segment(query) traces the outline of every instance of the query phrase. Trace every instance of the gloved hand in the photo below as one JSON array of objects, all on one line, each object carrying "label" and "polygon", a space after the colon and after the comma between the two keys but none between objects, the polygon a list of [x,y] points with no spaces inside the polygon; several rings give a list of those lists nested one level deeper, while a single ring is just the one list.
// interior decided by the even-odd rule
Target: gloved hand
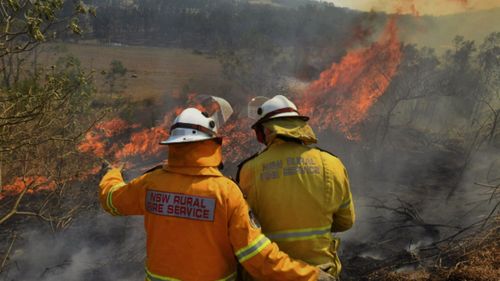
[{"label": "gloved hand", "polygon": [[330,274],[325,272],[321,270],[320,271],[318,277],[318,281],[338,281],[338,279]]},{"label": "gloved hand", "polygon": [[326,263],[324,264],[318,265],[317,267],[323,271],[326,272],[330,272],[330,270],[332,270],[335,266],[335,264],[333,263]]},{"label": "gloved hand", "polygon": [[101,159],[101,173],[102,171],[106,172],[113,167],[112,166],[110,163],[110,162],[103,158],[99,158]]},{"label": "gloved hand", "polygon": [[125,163],[120,163],[116,166],[111,167],[114,168],[118,169],[121,173],[122,172],[125,166]]},{"label": "gloved hand", "polygon": [[338,278],[328,273],[328,272],[335,267],[334,263],[328,263],[320,265],[317,267],[320,269],[318,277],[318,281],[338,281]]},{"label": "gloved hand", "polygon": [[116,166],[112,165],[110,162],[103,158],[101,158],[102,163],[101,168],[101,172],[102,170],[105,174],[106,173],[111,169],[116,168],[120,170],[121,171],[123,170],[125,163],[120,163]]}]

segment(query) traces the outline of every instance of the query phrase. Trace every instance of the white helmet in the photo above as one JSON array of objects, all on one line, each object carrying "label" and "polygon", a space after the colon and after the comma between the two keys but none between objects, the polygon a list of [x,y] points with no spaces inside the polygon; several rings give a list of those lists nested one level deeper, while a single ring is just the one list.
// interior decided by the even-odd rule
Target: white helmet
[{"label": "white helmet", "polygon": [[170,129],[170,137],[166,140],[159,143],[162,144],[171,144],[202,141],[205,140],[218,138],[217,133],[217,126],[215,121],[205,113],[195,108],[187,108],[180,113],[175,119]]},{"label": "white helmet", "polygon": [[199,95],[192,99],[193,105],[199,108],[203,108],[203,112],[195,107],[191,107],[184,110],[175,119],[170,129],[170,137],[166,140],[159,143],[161,144],[171,144],[201,141],[211,139],[216,139],[220,138],[217,134],[217,130],[222,127],[225,122],[229,119],[233,112],[231,105],[224,99],[215,96]]},{"label": "white helmet", "polygon": [[305,121],[309,120],[309,117],[301,116],[298,111],[296,105],[283,95],[277,95],[270,99],[262,97],[257,97],[253,99],[249,104],[248,110],[250,118],[257,119],[257,122],[251,128],[255,128],[257,125],[274,118],[295,117],[299,118]]}]

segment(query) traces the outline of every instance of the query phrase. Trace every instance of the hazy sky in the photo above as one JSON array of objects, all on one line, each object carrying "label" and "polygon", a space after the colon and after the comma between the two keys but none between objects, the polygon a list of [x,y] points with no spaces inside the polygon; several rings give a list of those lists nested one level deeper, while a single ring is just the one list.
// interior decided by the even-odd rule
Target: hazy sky
[{"label": "hazy sky", "polygon": [[500,0],[325,0],[328,2],[332,2],[337,6],[347,7],[352,9],[365,10],[369,10],[373,9],[378,11],[395,12],[397,8],[401,8],[406,12],[410,12],[412,4],[414,4],[416,9],[421,15],[425,15],[429,14],[436,15],[451,14],[461,12],[493,8],[496,7],[500,7]]}]

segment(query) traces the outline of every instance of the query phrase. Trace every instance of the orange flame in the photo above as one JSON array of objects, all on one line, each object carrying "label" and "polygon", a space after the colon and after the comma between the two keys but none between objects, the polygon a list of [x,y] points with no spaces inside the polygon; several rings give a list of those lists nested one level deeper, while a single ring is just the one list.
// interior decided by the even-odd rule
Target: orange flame
[{"label": "orange flame", "polygon": [[[388,88],[392,79],[396,73],[401,60],[402,53],[396,23],[397,16],[392,16],[379,39],[368,48],[351,51],[338,63],[333,63],[330,68],[322,72],[319,79],[312,82],[299,102],[304,114],[311,116],[311,123],[322,129],[330,128],[337,129],[345,134],[348,139],[359,140],[359,134],[356,130],[357,125],[365,119],[369,110],[377,100]],[[414,0],[408,0],[404,2],[398,2],[393,6],[397,14],[408,12],[419,18],[420,13]],[[372,34],[371,30],[358,25],[353,32],[353,41],[360,41]],[[468,0],[447,0],[465,6],[469,4]]]},{"label": "orange flame", "polygon": [[162,150],[162,146],[159,145],[160,141],[164,140],[169,136],[168,132],[164,128],[158,127],[154,127],[149,129],[145,129],[139,132],[132,134],[129,143],[125,144],[122,149],[115,153],[115,159],[122,159],[126,157],[131,157],[137,155],[153,155],[157,153]]},{"label": "orange flame", "polygon": [[367,48],[350,52],[338,63],[333,63],[331,67],[320,74],[320,78],[310,84],[300,102],[303,113],[311,117],[311,123],[322,129],[331,128],[340,130],[350,139],[360,139],[354,127],[364,120],[370,108],[385,91],[388,87],[392,78],[396,74],[401,58],[401,48],[397,33],[396,18],[391,18],[379,40]]},{"label": "orange flame", "polygon": [[74,177],[72,178],[69,179],[71,180],[84,180],[88,179],[93,176],[97,175],[101,170],[102,169],[101,165],[98,165],[86,171],[83,171]]},{"label": "orange flame", "polygon": [[[97,124],[94,129],[86,134],[83,141],[79,144],[78,149],[81,152],[90,154],[107,160],[112,162],[127,162],[131,158],[139,156],[143,158],[150,156],[157,157],[160,152],[164,151],[164,147],[159,145],[160,141],[167,139],[169,135],[168,129],[174,117],[182,111],[182,108],[176,107],[168,112],[158,126],[150,128],[142,128],[137,124],[129,124],[120,118],[116,118],[103,122]],[[93,171],[88,171],[85,175],[85,177],[96,173]]]},{"label": "orange flame", "polygon": [[135,127],[138,125],[130,125],[125,121],[122,119],[118,118],[114,118],[106,122],[102,122],[97,124],[95,128],[104,132],[104,136],[109,138],[122,132],[131,127]]},{"label": "orange flame", "polygon": [[89,132],[84,136],[85,140],[81,142],[78,146],[78,150],[81,152],[87,153],[91,153],[99,157],[103,157],[105,153],[105,149],[106,145],[102,140],[102,136],[99,135],[93,132]]},{"label": "orange flame", "polygon": [[78,146],[78,151],[86,153],[91,153],[99,157],[104,157],[106,153],[107,149],[107,144],[106,139],[124,132],[130,128],[136,128],[139,126],[136,124],[129,124],[125,121],[119,118],[115,118],[108,121],[101,122],[96,125],[93,131],[87,132],[84,137],[84,141],[81,142]]},{"label": "orange flame", "polygon": [[19,194],[27,188],[31,188],[25,192],[28,194],[33,194],[37,192],[44,191],[51,191],[55,189],[56,185],[54,181],[49,181],[46,177],[40,176],[31,176],[27,177],[16,177],[11,184],[5,185],[2,187],[2,191],[0,194],[0,200],[8,196],[14,196]]},{"label": "orange flame", "polygon": [[256,144],[253,130],[250,129],[253,121],[247,118],[245,119],[236,119],[230,119],[221,129],[221,133],[224,137],[223,140],[223,149],[224,161],[227,163],[237,163],[243,159],[249,156],[258,149],[253,145]]}]

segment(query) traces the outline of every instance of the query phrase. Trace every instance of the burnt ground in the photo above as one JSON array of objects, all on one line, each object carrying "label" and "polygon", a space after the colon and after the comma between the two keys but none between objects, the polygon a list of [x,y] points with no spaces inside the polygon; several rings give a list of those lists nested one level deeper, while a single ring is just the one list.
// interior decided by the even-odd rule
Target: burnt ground
[{"label": "burnt ground", "polygon": [[[482,196],[477,188],[472,188],[466,171],[477,164],[472,158],[466,161],[467,150],[453,143],[433,145],[424,144],[405,149],[401,146],[386,146],[366,157],[370,161],[361,166],[349,159],[365,159],[367,151],[353,150],[353,156],[340,155],[351,173],[352,187],[357,208],[358,220],[353,229],[341,235],[342,241],[340,254],[343,265],[342,280],[497,280],[499,265],[498,257],[499,227],[498,211],[494,207],[498,206],[498,197],[490,192]],[[0,280],[137,280],[143,279],[144,237],[142,218],[119,218],[103,213],[97,201],[98,176],[84,183],[76,182],[60,197],[54,197],[50,202],[54,206],[43,213],[47,217],[65,217],[61,220],[47,221],[35,216],[16,216],[0,227],[0,262],[2,266]],[[22,211],[39,211],[49,194],[41,193],[26,198]],[[13,197],[2,200],[0,207],[3,213],[13,201]],[[75,211],[65,218],[67,212],[76,207]],[[479,173],[477,179],[483,179]]]},{"label": "burnt ground", "polygon": [[469,148],[456,142],[416,144],[415,141],[404,146],[393,146],[388,150],[383,150],[371,159],[378,159],[379,165],[373,165],[374,169],[366,173],[364,180],[353,180],[353,191],[359,202],[358,209],[359,219],[364,226],[342,235],[343,241],[341,256],[343,263],[342,280],[497,280],[500,275],[499,258],[496,253],[500,239],[497,190],[500,182],[493,180],[485,190],[478,186],[479,182],[486,181],[486,174],[490,174],[498,152],[497,148],[486,149],[486,153],[470,152]]}]

